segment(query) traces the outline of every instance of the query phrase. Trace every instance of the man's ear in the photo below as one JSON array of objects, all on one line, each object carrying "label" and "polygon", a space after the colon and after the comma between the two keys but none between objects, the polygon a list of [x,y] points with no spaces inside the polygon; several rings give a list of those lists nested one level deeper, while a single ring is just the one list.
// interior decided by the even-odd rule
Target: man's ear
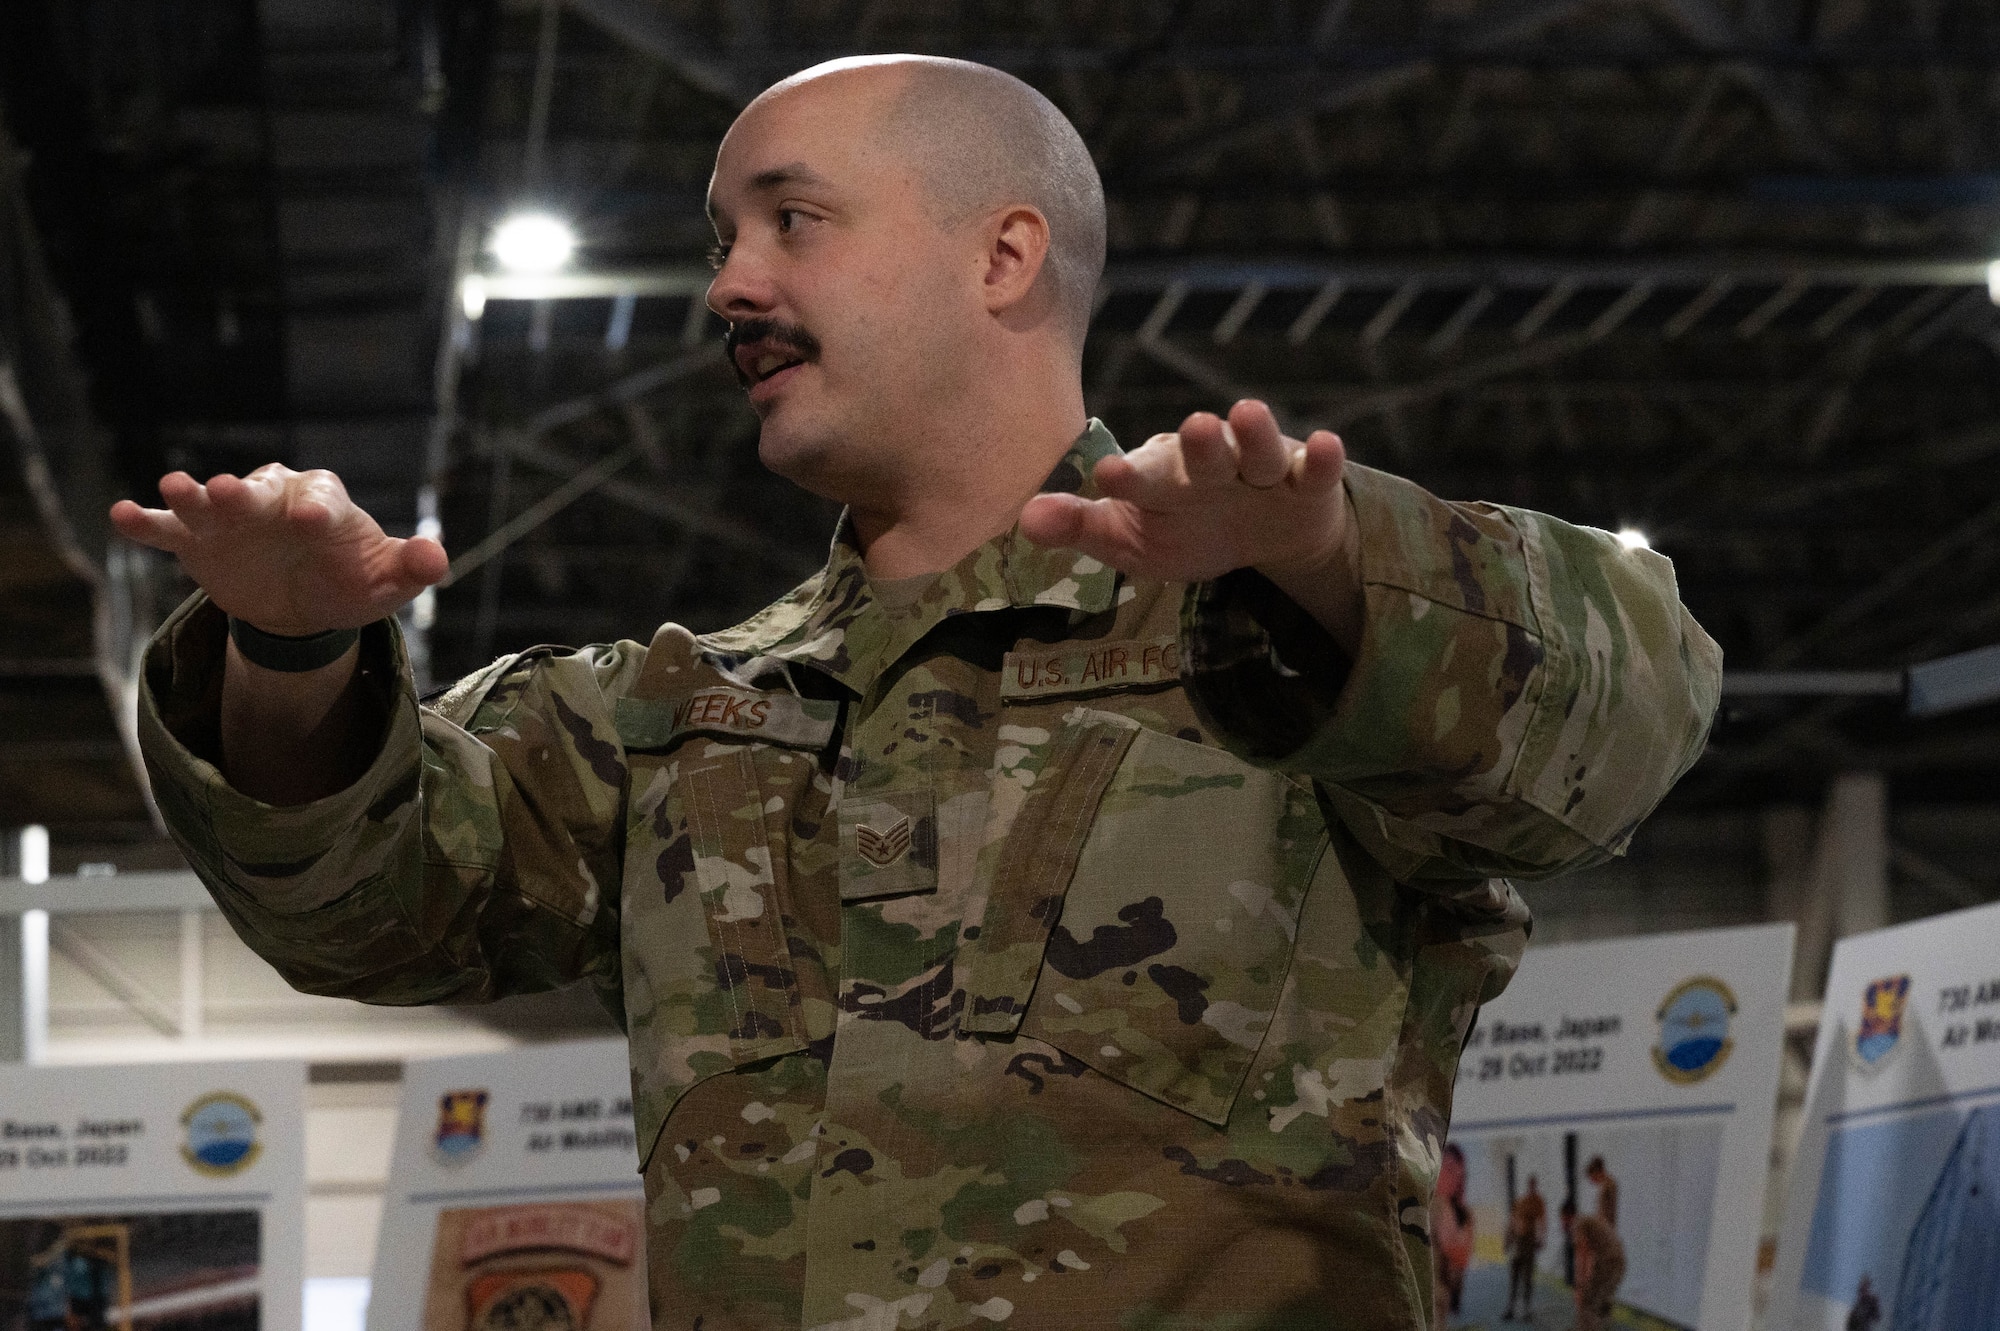
[{"label": "man's ear", "polygon": [[1049,226],[1043,213],[1029,205],[1011,205],[993,214],[988,223],[983,270],[983,286],[986,306],[990,312],[1003,315],[1022,310],[1027,303],[1048,256]]}]

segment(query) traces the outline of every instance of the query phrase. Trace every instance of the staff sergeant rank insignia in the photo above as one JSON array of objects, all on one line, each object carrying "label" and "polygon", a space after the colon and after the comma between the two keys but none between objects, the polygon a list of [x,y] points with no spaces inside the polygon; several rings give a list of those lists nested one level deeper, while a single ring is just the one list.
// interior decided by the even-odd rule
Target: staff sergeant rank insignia
[{"label": "staff sergeant rank insignia", "polygon": [[858,824],[855,829],[857,851],[862,858],[879,868],[885,868],[906,854],[910,848],[912,839],[912,821],[906,815],[885,831],[863,824]]}]

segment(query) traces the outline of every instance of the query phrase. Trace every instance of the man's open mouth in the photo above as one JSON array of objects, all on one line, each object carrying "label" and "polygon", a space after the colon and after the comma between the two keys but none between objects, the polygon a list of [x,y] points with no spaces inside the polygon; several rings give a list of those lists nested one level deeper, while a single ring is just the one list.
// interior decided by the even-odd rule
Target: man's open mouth
[{"label": "man's open mouth", "polygon": [[819,350],[817,342],[802,328],[770,319],[757,318],[732,325],[726,344],[731,363],[743,387],[749,390],[816,358]]},{"label": "man's open mouth", "polygon": [[748,384],[752,385],[763,382],[786,370],[804,363],[803,358],[784,351],[761,348],[745,348],[738,352],[737,363],[739,371]]}]

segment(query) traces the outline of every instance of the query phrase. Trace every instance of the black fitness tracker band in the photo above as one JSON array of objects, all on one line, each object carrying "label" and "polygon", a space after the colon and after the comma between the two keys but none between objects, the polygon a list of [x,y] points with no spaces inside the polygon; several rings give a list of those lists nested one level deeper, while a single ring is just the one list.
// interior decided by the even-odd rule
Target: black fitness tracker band
[{"label": "black fitness tracker band", "polygon": [[335,629],[304,636],[288,636],[269,633],[232,616],[228,620],[229,635],[245,659],[262,668],[278,672],[301,673],[318,669],[337,661],[359,638],[360,630],[355,628]]}]

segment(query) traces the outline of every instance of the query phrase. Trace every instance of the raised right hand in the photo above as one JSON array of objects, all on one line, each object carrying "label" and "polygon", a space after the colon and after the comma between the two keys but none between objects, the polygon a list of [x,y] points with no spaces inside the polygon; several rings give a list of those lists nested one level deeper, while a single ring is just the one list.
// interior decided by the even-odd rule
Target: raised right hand
[{"label": "raised right hand", "polygon": [[365,625],[394,612],[428,586],[444,578],[449,562],[440,544],[428,538],[393,539],[349,497],[338,477],[325,469],[299,472],[272,462],[241,478],[222,473],[203,485],[184,472],[173,472],[159,482],[168,509],[148,509],[126,499],[109,510],[114,527],[129,539],[176,555],[184,568],[224,612],[273,634],[296,636]]}]

